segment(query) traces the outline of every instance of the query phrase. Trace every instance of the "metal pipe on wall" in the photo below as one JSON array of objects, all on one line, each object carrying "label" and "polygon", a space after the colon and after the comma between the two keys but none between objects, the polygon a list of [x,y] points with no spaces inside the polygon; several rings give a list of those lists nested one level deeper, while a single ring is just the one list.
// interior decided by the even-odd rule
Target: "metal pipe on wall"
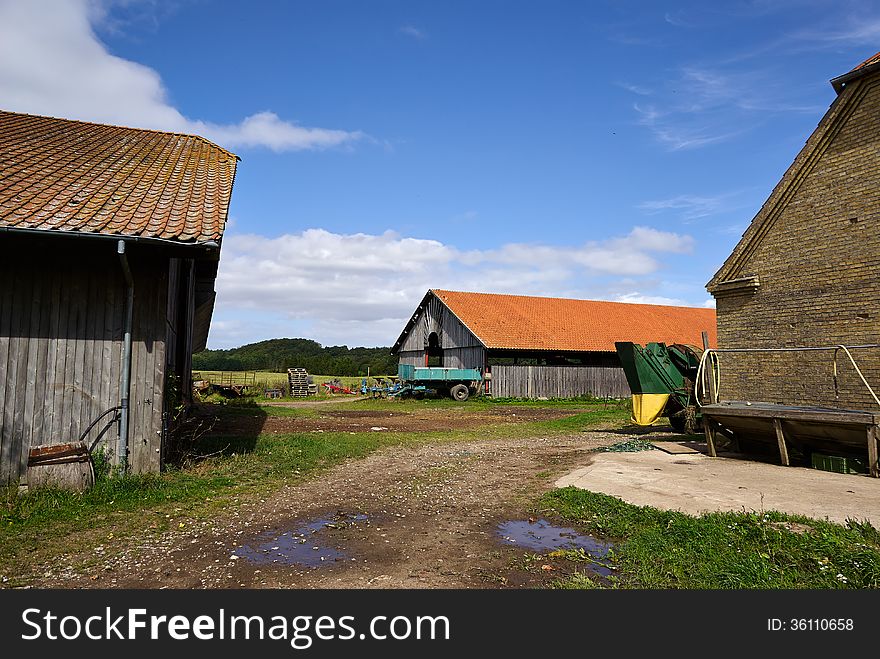
[{"label": "metal pipe on wall", "polygon": [[120,427],[118,449],[119,460],[123,471],[127,471],[128,465],[128,449],[130,409],[131,351],[131,339],[133,319],[134,282],[126,254],[125,241],[119,240],[117,244],[117,251],[120,261],[127,288],[124,329],[121,382],[120,389],[121,400]]}]

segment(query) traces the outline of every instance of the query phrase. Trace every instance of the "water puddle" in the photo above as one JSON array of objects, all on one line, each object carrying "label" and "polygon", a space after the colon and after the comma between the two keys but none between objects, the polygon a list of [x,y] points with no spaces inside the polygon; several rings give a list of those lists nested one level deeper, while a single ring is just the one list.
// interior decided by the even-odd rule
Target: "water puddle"
[{"label": "water puddle", "polygon": [[344,552],[334,547],[323,544],[318,534],[326,528],[343,528],[357,522],[367,520],[367,515],[360,514],[356,515],[338,514],[306,522],[294,529],[278,535],[276,530],[261,534],[254,544],[238,547],[232,555],[254,564],[268,564],[297,565],[309,567],[327,566],[347,558]]},{"label": "water puddle", "polygon": [[613,573],[608,558],[609,552],[613,545],[577,531],[571,528],[554,526],[544,519],[534,521],[524,520],[514,520],[499,524],[497,532],[505,544],[514,545],[540,553],[546,553],[564,549],[573,550],[582,549],[594,561],[589,566],[590,570],[602,576],[608,576]]}]

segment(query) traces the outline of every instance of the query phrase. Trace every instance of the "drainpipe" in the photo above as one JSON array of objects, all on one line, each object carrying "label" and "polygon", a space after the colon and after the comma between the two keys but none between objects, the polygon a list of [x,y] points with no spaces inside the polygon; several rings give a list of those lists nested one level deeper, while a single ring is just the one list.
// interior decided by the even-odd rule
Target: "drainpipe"
[{"label": "drainpipe", "polygon": [[126,254],[124,240],[119,240],[117,244],[117,251],[120,261],[127,288],[127,295],[125,313],[121,381],[120,426],[118,448],[118,455],[124,471],[128,469],[128,445],[129,433],[131,358],[131,340],[134,296],[134,283]]}]

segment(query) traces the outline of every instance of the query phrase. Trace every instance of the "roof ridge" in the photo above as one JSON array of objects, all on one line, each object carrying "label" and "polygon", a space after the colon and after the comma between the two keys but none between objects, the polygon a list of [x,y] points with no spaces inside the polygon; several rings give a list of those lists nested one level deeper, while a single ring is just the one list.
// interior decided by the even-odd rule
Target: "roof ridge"
[{"label": "roof ridge", "polygon": [[444,289],[430,289],[430,291],[436,293],[449,293],[461,295],[480,295],[494,297],[506,297],[536,299],[555,300],[571,302],[580,302],[599,303],[619,305],[626,305],[630,307],[636,307],[640,306],[653,307],[685,309],[710,309],[715,310],[710,307],[706,307],[682,305],[670,305],[654,303],[630,302],[615,300],[590,299],[580,298],[569,298],[556,296],[536,295],[511,294],[505,293],[490,293],[467,291],[456,291]]},{"label": "roof ridge", "polygon": [[[487,350],[511,350],[571,352],[614,352],[616,341],[684,343],[700,344],[704,331],[711,345],[717,345],[716,310],[710,307],[691,307],[637,304],[622,302],[489,293],[469,293],[431,288],[424,296],[392,348],[393,353],[398,353],[404,345],[420,354],[427,335],[408,341],[421,317],[435,316],[438,312],[429,301],[433,299],[439,302],[450,319],[454,318]],[[473,344],[454,333],[455,339],[443,347],[468,346]],[[441,316],[437,321],[440,328],[446,321]]]},{"label": "roof ridge", "polygon": [[147,128],[129,126],[120,124],[114,124],[83,120],[58,117],[51,115],[44,115],[0,109],[0,113],[15,115],[40,119],[44,119],[109,128],[114,128],[126,130],[153,133],[198,139],[215,148],[239,160],[239,156],[233,152],[198,134]]}]

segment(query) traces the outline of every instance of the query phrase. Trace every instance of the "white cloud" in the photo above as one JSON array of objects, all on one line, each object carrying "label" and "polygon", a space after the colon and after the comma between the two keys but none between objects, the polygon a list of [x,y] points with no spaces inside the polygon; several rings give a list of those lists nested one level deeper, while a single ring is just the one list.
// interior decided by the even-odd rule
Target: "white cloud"
[{"label": "white cloud", "polygon": [[856,12],[837,21],[831,26],[823,25],[821,29],[810,28],[797,31],[789,36],[790,41],[805,42],[815,49],[836,47],[843,43],[846,47],[866,45],[875,46],[880,38],[880,19],[875,16],[868,17],[861,12]]},{"label": "white cloud", "polygon": [[402,34],[419,40],[427,38],[427,33],[423,30],[411,25],[405,25],[400,27],[398,31]]},{"label": "white cloud", "polygon": [[682,120],[681,113],[686,112],[691,114],[695,111],[693,107],[684,110],[674,109],[661,112],[654,105],[644,106],[634,103],[633,108],[639,116],[638,123],[649,128],[657,140],[673,151],[694,149],[725,141],[737,135],[739,131],[715,130],[713,126],[702,125],[692,119]]},{"label": "white cloud", "polygon": [[667,211],[676,211],[684,221],[690,221],[728,212],[737,207],[729,202],[737,193],[726,193],[713,196],[679,195],[665,199],[644,201],[637,205],[638,208],[650,214],[655,214]]},{"label": "white cloud", "polygon": [[632,84],[623,82],[617,82],[616,85],[634,94],[642,96],[650,96],[653,92],[651,89],[637,85]]},{"label": "white cloud", "polygon": [[714,298],[710,298],[706,300],[705,300],[701,306],[704,308],[716,308],[716,301]]},{"label": "white cloud", "polygon": [[795,113],[820,114],[825,108],[816,104],[799,102],[799,95],[805,94],[803,89],[787,87],[779,82],[783,72],[771,70],[724,70],[720,68],[686,66],[680,68],[673,77],[657,85],[658,91],[652,95],[652,103],[648,105],[637,103],[633,105],[639,124],[649,128],[657,140],[673,151],[695,149],[727,141],[746,133],[775,115]]},{"label": "white cloud", "polygon": [[[171,104],[158,72],[146,66],[112,55],[94,33],[94,25],[107,19],[107,5],[79,0],[54,1],[50,0],[0,0],[0,104],[7,110],[201,135],[231,149],[243,147],[265,147],[278,151],[326,148],[354,143],[366,137],[362,132],[306,127],[280,118],[272,111],[262,110],[233,124],[221,124],[186,117]],[[221,103],[226,90],[218,90],[217,102]]]},{"label": "white cloud", "polygon": [[691,23],[683,19],[682,16],[683,12],[679,11],[676,16],[669,12],[665,13],[664,18],[665,22],[671,25],[678,27],[694,27]]},{"label": "white cloud", "polygon": [[662,296],[644,295],[637,292],[632,292],[617,296],[614,301],[638,304],[649,304],[671,306],[689,306],[684,300]]},{"label": "white cloud", "polygon": [[468,210],[453,217],[453,221],[467,221],[469,222],[478,219],[479,213],[475,210]]},{"label": "white cloud", "polygon": [[439,241],[405,237],[391,231],[380,234],[336,234],[319,228],[275,237],[228,234],[224,239],[217,283],[218,297],[210,347],[228,347],[259,338],[278,336],[309,336],[326,344],[391,345],[423,295],[429,288],[569,297],[606,297],[609,279],[627,278],[627,286],[653,286],[645,277],[663,268],[658,255],[689,253],[695,244],[690,236],[659,231],[649,227],[634,227],[627,236],[570,247],[527,244],[506,244],[496,249],[463,251]]}]

